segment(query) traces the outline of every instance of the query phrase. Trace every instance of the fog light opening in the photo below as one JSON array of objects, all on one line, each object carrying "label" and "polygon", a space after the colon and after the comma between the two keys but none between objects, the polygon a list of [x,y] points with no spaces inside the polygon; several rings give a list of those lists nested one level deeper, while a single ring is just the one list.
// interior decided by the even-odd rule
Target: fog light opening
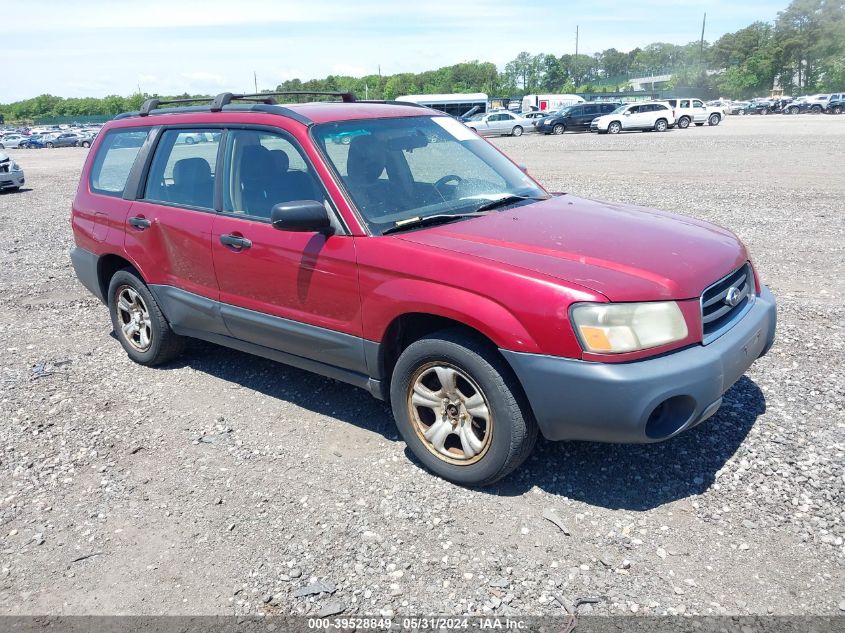
[{"label": "fog light opening", "polygon": [[690,422],[695,410],[695,401],[692,397],[680,395],[669,398],[660,403],[652,412],[647,421],[645,429],[646,436],[651,439],[658,440],[671,436]]}]

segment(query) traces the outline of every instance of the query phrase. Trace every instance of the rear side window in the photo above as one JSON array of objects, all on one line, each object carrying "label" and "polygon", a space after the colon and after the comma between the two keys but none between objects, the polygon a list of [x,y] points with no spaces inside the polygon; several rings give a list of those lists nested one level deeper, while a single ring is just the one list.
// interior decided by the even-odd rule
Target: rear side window
[{"label": "rear side window", "polygon": [[100,145],[90,173],[89,187],[91,191],[99,194],[119,197],[123,196],[130,172],[139,152],[149,133],[149,128],[134,128],[125,130],[116,130],[108,132]]},{"label": "rear side window", "polygon": [[214,177],[220,134],[220,130],[167,130],[162,135],[156,148],[146,185],[144,197],[145,200],[174,205],[210,209],[214,209]]}]

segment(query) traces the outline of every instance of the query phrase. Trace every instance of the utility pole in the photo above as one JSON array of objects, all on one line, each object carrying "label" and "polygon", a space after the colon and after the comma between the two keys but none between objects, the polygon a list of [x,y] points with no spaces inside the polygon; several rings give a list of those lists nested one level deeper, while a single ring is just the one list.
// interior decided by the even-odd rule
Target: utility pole
[{"label": "utility pole", "polygon": [[254,87],[256,95],[258,93],[257,80],[257,74],[255,70],[254,73]]},{"label": "utility pole", "polygon": [[577,89],[578,79],[578,65],[579,43],[579,25],[576,25],[576,33],[575,52],[575,56],[573,66],[576,89]]},{"label": "utility pole", "polygon": [[699,65],[703,76],[704,73],[703,60],[704,38],[706,22],[706,11],[703,18],[701,36],[700,42],[700,46]]}]

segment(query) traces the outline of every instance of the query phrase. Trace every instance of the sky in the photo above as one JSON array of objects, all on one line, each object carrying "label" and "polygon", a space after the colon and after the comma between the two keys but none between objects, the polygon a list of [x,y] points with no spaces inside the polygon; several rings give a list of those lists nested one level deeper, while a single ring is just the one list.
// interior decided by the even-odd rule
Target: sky
[{"label": "sky", "polygon": [[580,27],[579,52],[590,54],[612,47],[624,51],[658,41],[682,44],[699,39],[703,13],[707,12],[706,40],[713,41],[756,20],[772,21],[789,0],[521,0],[429,0],[378,2],[370,0],[38,0],[4,0],[0,41],[4,70],[0,90],[0,104],[47,93],[66,97],[126,95],[139,91],[159,94],[235,92],[252,92],[255,71],[259,89],[271,89],[283,80],[320,78],[332,74],[359,75],[381,73],[418,72],[474,59],[493,62],[501,68],[521,51],[561,55],[574,52],[576,24]]}]

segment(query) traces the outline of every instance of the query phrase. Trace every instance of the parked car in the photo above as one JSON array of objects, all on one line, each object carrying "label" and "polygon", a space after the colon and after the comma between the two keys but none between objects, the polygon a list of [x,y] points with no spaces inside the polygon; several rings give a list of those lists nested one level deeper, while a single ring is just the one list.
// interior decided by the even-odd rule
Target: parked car
[{"label": "parked car", "polygon": [[524,118],[532,122],[535,128],[538,122],[548,117],[550,113],[545,111],[533,111],[529,112],[520,114]]},{"label": "parked car", "polygon": [[0,150],[5,149],[10,149],[19,147],[21,142],[26,140],[27,138],[25,135],[13,133],[14,134],[7,134],[0,138]]},{"label": "parked car", "polygon": [[542,120],[537,126],[537,131],[542,133],[559,135],[567,131],[589,131],[592,122],[596,117],[606,114],[610,114],[622,105],[616,102],[603,102],[601,103],[589,103],[566,106]]},{"label": "parked car", "polygon": [[676,121],[676,125],[681,129],[686,129],[692,124],[698,126],[702,126],[706,123],[712,126],[719,125],[724,115],[720,107],[712,107],[706,106],[700,99],[686,98],[672,98],[664,100],[672,109]]},{"label": "parked car", "polygon": [[834,93],[832,94],[820,94],[809,96],[806,100],[810,105],[810,113],[819,114],[826,110],[830,101],[836,101],[845,99],[845,93]]},{"label": "parked car", "polygon": [[793,115],[811,112],[815,104],[805,100],[795,100],[784,105],[781,111],[784,114]]},{"label": "parked car", "polygon": [[500,110],[496,111],[474,115],[465,125],[482,135],[502,135],[521,136],[526,129],[530,130],[534,128],[531,120],[508,111]]},{"label": "parked car", "polygon": [[[444,478],[465,485],[488,485],[509,473],[527,458],[539,432],[552,439],[656,443],[698,425],[719,410],[724,392],[773,344],[775,325],[775,300],[758,278],[743,244],[729,231],[691,217],[549,193],[497,149],[457,121],[424,108],[386,103],[327,103],[261,107],[260,111],[226,108],[233,95],[224,94],[203,110],[144,108],[107,123],[86,159],[71,214],[75,245],[70,257],[79,280],[108,306],[115,336],[131,359],[144,365],[162,365],[181,353],[185,337],[199,338],[311,370],[361,387],[390,402],[400,433],[419,462]],[[213,146],[180,144],[183,137],[211,127],[228,130]],[[127,135],[144,136],[143,146],[130,149],[118,140]],[[672,117],[667,105],[661,103],[649,116]],[[334,136],[357,132],[348,145],[334,143]]]},{"label": "parked car", "polygon": [[746,106],[738,111],[738,115],[767,115],[773,113],[775,104],[770,101],[758,101],[756,102],[751,102]]},{"label": "parked car", "polygon": [[664,132],[675,125],[675,118],[668,104],[664,102],[643,102],[624,105],[620,106],[610,114],[595,118],[591,123],[590,128],[592,132],[615,134],[625,131],[653,131]]},{"label": "parked car", "polygon": [[737,101],[739,102],[734,102],[729,106],[729,110],[728,114],[735,115],[744,114],[742,111],[750,105],[750,102],[746,101]]},{"label": "parked car", "polygon": [[[67,132],[56,135],[58,136],[49,137],[44,141],[47,148],[76,147],[87,137],[81,137],[79,134],[71,132]],[[88,139],[89,144],[90,146],[90,139]]]},{"label": "parked car", "polygon": [[0,191],[18,191],[25,183],[24,171],[17,162],[11,159],[7,154],[0,152]]},{"label": "parked car", "polygon": [[842,98],[835,100],[830,100],[825,108],[825,112],[831,114],[842,114],[845,110],[845,96]]},{"label": "parked car", "polygon": [[31,135],[24,140],[20,142],[19,147],[26,149],[41,149],[46,147],[45,143],[42,138],[38,135]]}]

